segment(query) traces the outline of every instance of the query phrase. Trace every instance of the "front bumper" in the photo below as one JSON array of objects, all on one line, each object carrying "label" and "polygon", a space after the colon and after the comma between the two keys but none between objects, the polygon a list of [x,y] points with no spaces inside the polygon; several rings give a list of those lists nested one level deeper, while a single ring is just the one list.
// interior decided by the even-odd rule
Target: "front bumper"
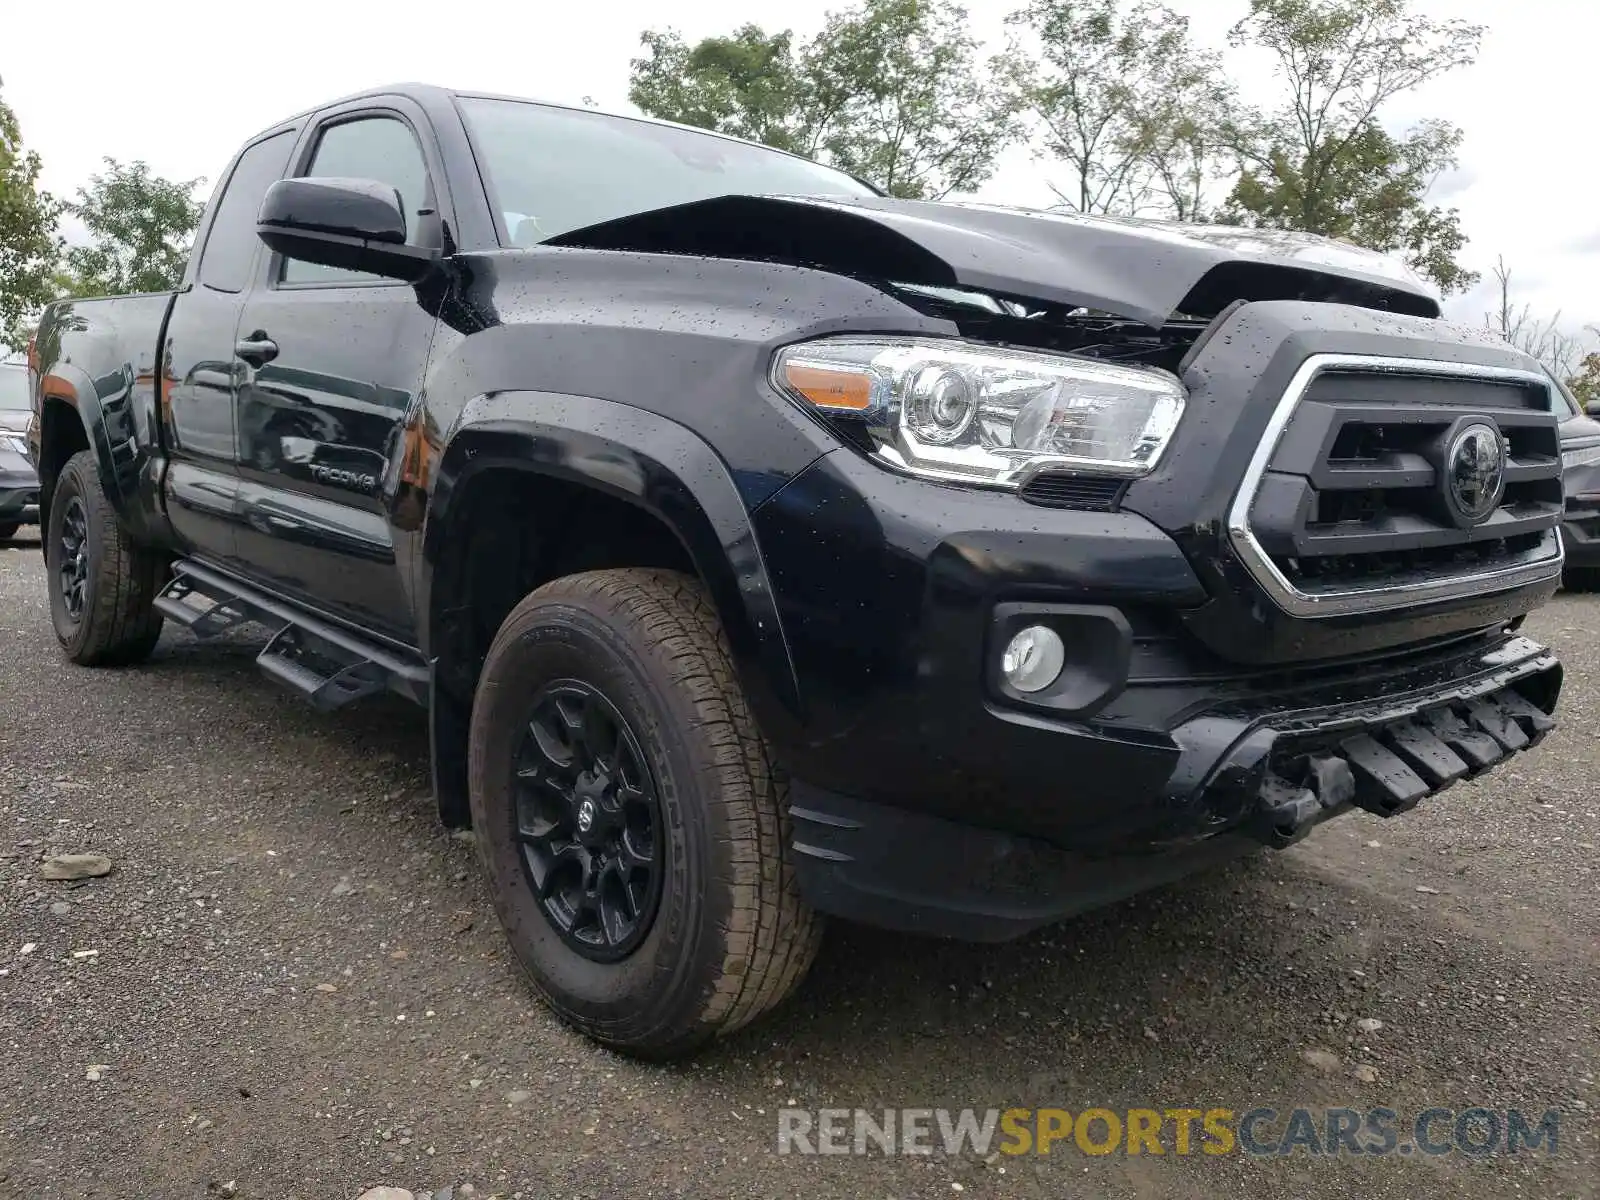
[{"label": "front bumper", "polygon": [[1003,940],[1174,879],[1263,845],[1277,849],[1297,842],[1324,820],[1357,807],[1389,818],[1541,741],[1550,729],[1562,671],[1552,654],[1524,638],[1506,637],[1476,655],[1476,669],[1441,685],[1438,661],[1390,677],[1388,690],[1326,682],[1257,706],[1223,703],[1194,713],[1172,732],[1180,753],[1169,783],[1158,796],[1126,796],[1128,807],[1145,809],[1153,835],[1091,852],[831,793],[797,782],[792,798],[793,843],[803,894],[820,911],[900,930],[979,941]]},{"label": "front bumper", "polygon": [[[1410,645],[1369,648],[1358,639],[1344,654],[1269,665],[1222,658],[1194,633],[1189,617],[1212,601],[1174,541],[1140,514],[1040,508],[1006,494],[939,487],[893,475],[841,450],[796,478],[752,514],[803,707],[795,727],[767,729],[794,787],[794,842],[805,892],[819,909],[895,927],[973,938],[1010,937],[1254,846],[1288,844],[1329,816],[1360,806],[1389,816],[1537,741],[1550,726],[1562,670],[1548,650],[1507,630],[1543,593],[1502,593],[1381,615],[1390,637],[1408,634]],[[1070,683],[1027,698],[1007,691],[994,666],[1015,622],[1053,622],[1070,646]]]},{"label": "front bumper", "polygon": [[[1169,792],[1174,778],[1199,783],[1193,749],[1211,727],[1194,723],[1205,715],[1252,725],[1270,716],[1348,703],[1380,708],[1397,694],[1438,694],[1505,665],[1496,657],[1505,627],[1539,600],[1515,592],[1381,616],[1389,632],[1408,631],[1410,645],[1264,665],[1221,658],[1193,634],[1188,617],[1212,601],[1174,541],[1139,514],[1042,508],[1002,493],[940,487],[894,475],[840,450],[796,478],[752,514],[802,705],[796,727],[766,730],[788,775],[828,792],[1085,851],[1195,837],[1240,816],[1200,811]],[[1072,686],[1025,698],[1008,692],[994,671],[1012,622],[1053,622],[1071,648]]]},{"label": "front bumper", "polygon": [[1569,497],[1562,524],[1562,531],[1567,569],[1586,569],[1600,567],[1600,500],[1577,501]]},{"label": "front bumper", "polygon": [[0,525],[16,523],[31,525],[39,523],[39,485],[37,480],[11,480],[0,478]]},{"label": "front bumper", "polygon": [[0,443],[0,525],[39,523],[40,480],[32,464],[28,460],[5,445]]}]

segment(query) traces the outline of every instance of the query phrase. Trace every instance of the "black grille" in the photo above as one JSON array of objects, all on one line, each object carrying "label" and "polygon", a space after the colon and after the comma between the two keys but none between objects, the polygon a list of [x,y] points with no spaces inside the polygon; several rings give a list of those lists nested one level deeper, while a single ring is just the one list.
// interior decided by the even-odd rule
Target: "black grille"
[{"label": "black grille", "polygon": [[1043,472],[1029,480],[1020,490],[1021,498],[1033,503],[1048,506],[1103,511],[1115,510],[1127,485],[1124,480],[1087,478],[1061,473]]},{"label": "black grille", "polygon": [[[1250,511],[1251,531],[1277,570],[1296,590],[1310,595],[1383,587],[1406,587],[1531,564],[1554,552],[1554,530],[1562,511],[1559,434],[1545,388],[1538,383],[1338,369],[1319,374],[1305,390],[1268,463]],[[1507,451],[1504,491],[1498,507],[1479,523],[1467,525],[1453,513],[1440,478],[1452,437],[1470,421],[1495,426]]]}]

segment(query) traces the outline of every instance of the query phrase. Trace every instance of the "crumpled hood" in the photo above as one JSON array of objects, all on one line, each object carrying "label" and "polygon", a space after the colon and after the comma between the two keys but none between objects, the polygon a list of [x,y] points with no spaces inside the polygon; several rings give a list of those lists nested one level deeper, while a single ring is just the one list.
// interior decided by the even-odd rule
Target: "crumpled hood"
[{"label": "crumpled hood", "polygon": [[850,199],[730,195],[636,214],[559,235],[549,245],[779,261],[907,284],[965,288],[1019,300],[1088,308],[1159,326],[1176,313],[1199,318],[1213,315],[1235,300],[1326,300],[1436,318],[1440,311],[1436,294],[1404,265],[1366,250],[1309,234],[1044,212],[977,203],[942,203],[871,197]]}]

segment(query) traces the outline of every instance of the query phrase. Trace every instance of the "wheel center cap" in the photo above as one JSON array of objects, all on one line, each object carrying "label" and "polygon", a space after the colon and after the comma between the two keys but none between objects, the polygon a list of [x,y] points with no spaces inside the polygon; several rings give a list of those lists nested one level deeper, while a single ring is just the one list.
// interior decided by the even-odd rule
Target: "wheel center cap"
[{"label": "wheel center cap", "polygon": [[582,774],[575,783],[573,798],[577,803],[572,815],[579,839],[592,850],[604,846],[611,828],[611,822],[604,805],[609,779],[601,773],[589,771]]}]

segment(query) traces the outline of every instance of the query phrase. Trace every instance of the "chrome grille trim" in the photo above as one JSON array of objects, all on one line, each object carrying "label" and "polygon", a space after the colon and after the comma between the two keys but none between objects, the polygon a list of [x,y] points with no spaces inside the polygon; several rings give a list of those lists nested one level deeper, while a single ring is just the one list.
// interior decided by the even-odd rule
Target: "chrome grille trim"
[{"label": "chrome grille trim", "polygon": [[1534,556],[1488,571],[1364,588],[1336,589],[1311,593],[1299,589],[1274,563],[1251,529],[1250,513],[1280,441],[1312,381],[1327,371],[1344,370],[1428,377],[1463,378],[1536,385],[1546,393],[1551,411],[1556,410],[1550,381],[1538,371],[1376,355],[1320,354],[1309,357],[1295,374],[1273,412],[1232,501],[1227,518],[1229,541],[1244,566],[1279,607],[1295,617],[1320,617],[1398,609],[1482,593],[1486,594],[1559,578],[1565,557],[1558,525],[1543,538]]}]

